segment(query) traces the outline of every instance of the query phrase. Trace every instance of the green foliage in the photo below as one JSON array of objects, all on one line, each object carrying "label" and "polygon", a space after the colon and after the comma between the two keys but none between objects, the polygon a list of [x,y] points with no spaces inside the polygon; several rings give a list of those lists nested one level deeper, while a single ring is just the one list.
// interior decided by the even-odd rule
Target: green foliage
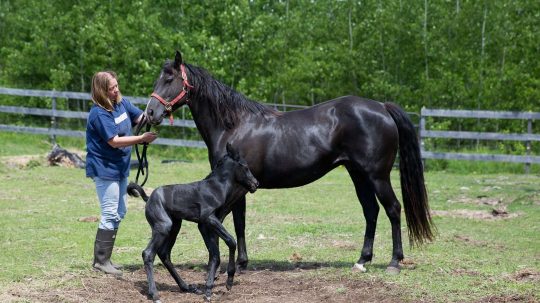
[{"label": "green foliage", "polygon": [[[423,107],[433,108],[532,111],[540,112],[540,60],[539,1],[370,1],[218,1],[157,1],[143,0],[134,2],[62,1],[6,0],[0,3],[0,86],[22,88],[89,92],[92,75],[98,70],[113,69],[119,74],[122,93],[133,96],[148,95],[165,59],[173,56],[176,49],[181,50],[187,62],[206,68],[218,79],[253,99],[263,102],[311,105],[343,95],[352,94],[383,101],[395,101],[412,113]],[[433,120],[429,124],[433,129],[525,133],[524,121],[491,121],[487,123],[473,119]],[[424,142],[430,150],[489,150],[496,153],[523,154],[523,142],[489,142],[480,144],[454,140],[431,139]],[[50,128],[50,118],[1,113],[2,123]],[[0,96],[0,104],[50,108],[51,98]],[[163,138],[180,137],[192,140],[201,139],[195,131],[158,127]],[[87,101],[57,103],[57,109],[87,111],[90,105]],[[73,119],[57,119],[60,127],[70,129],[84,129],[84,121]],[[531,154],[540,154],[540,146],[533,142]],[[540,123],[533,123],[533,133],[540,133]],[[175,114],[190,119],[189,111]],[[199,157],[196,151],[190,159]]]},{"label": "green foliage", "polygon": [[9,0],[0,2],[0,86],[21,88],[89,91],[91,77],[97,70],[112,69],[119,73],[122,92],[127,95],[148,95],[164,60],[173,56],[175,48],[181,50],[188,62],[204,67],[225,83],[254,99],[269,102],[312,105],[341,95],[353,94],[384,101],[396,101],[410,111],[417,111],[422,107],[540,111],[540,63],[538,59],[540,34],[537,29],[540,16],[540,1],[415,1],[270,1],[161,1],[111,2],[87,1],[74,3],[69,1],[38,2],[34,0]]}]

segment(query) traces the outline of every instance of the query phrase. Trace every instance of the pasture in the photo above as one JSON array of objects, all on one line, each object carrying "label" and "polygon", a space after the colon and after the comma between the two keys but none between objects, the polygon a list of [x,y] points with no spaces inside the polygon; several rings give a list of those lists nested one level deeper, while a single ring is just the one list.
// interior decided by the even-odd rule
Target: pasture
[{"label": "pasture", "polygon": [[[540,301],[540,175],[427,172],[426,179],[431,207],[438,233],[435,242],[418,248],[409,247],[403,214],[402,219],[405,258],[400,275],[392,276],[384,273],[391,256],[390,224],[383,210],[380,211],[374,248],[374,258],[366,273],[353,273],[350,268],[358,258],[363,239],[365,222],[350,179],[344,168],[338,168],[316,182],[300,188],[275,190],[260,189],[247,197],[246,235],[250,262],[247,270],[237,276],[231,292],[227,292],[224,285],[226,275],[222,274],[214,286],[215,302],[534,302]],[[80,169],[48,166],[44,160],[46,143],[40,142],[36,146],[16,147],[11,135],[0,134],[4,147],[0,149],[0,229],[0,302],[152,302],[146,299],[147,282],[142,265],[141,253],[150,238],[150,229],[144,217],[144,201],[130,197],[128,215],[120,227],[113,257],[114,261],[125,266],[123,278],[118,279],[93,272],[91,265],[96,225],[99,208],[93,184]],[[173,251],[172,260],[187,283],[204,283],[207,252],[195,224],[185,222]],[[145,189],[151,189],[164,184],[189,182],[203,179],[210,171],[206,160],[163,164],[149,151],[150,177]],[[156,260],[156,280],[163,302],[202,302],[202,296],[180,293],[174,281]],[[393,185],[401,201],[398,170],[394,170],[392,177]],[[227,250],[221,242],[222,270],[227,262]],[[226,229],[234,231],[230,215],[225,221]],[[136,171],[132,171],[130,180],[134,179]]]}]

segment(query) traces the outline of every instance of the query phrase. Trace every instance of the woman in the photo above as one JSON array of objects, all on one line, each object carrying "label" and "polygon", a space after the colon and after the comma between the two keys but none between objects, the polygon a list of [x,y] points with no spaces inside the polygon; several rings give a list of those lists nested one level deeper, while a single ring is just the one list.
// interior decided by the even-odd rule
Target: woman
[{"label": "woman", "polygon": [[151,132],[147,132],[141,135],[133,136],[131,130],[134,125],[140,122],[143,117],[143,111],[133,105],[121,96],[116,75],[113,71],[100,71],[93,76],[91,91],[93,104],[87,121],[86,138],[87,155],[86,160],[86,176],[92,178],[95,183],[98,198],[100,202],[101,218],[95,239],[93,267],[108,274],[121,275],[122,271],[110,261],[116,235],[121,220],[125,217],[127,210],[127,187],[132,145],[142,143],[150,143],[156,139],[157,135]]}]

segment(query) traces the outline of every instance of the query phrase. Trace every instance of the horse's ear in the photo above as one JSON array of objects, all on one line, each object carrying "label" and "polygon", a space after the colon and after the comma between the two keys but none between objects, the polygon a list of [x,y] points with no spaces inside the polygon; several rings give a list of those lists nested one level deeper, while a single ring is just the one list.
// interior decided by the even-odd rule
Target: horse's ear
[{"label": "horse's ear", "polygon": [[229,156],[235,160],[239,160],[239,156],[238,152],[234,149],[230,143],[227,143],[226,147],[227,153]]},{"label": "horse's ear", "polygon": [[180,70],[180,67],[183,62],[182,59],[182,54],[177,49],[175,56],[174,67],[176,70]]}]

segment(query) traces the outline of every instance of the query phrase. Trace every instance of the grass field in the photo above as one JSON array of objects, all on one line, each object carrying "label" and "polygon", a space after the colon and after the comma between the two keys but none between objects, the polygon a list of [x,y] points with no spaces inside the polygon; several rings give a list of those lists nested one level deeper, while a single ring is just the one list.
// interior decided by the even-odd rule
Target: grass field
[{"label": "grass field", "polygon": [[[314,264],[317,270],[306,271],[306,275],[354,281],[377,281],[392,288],[392,295],[402,302],[505,302],[514,301],[537,302],[540,298],[540,175],[427,172],[426,177],[431,206],[438,231],[436,241],[420,248],[410,249],[404,223],[402,227],[406,257],[401,274],[397,276],[386,275],[385,269],[391,255],[391,239],[388,219],[381,209],[375,243],[375,257],[366,274],[352,273],[350,268],[358,258],[362,243],[365,223],[349,177],[343,168],[338,168],[316,182],[300,188],[281,190],[261,190],[247,196],[247,241],[251,270],[270,265],[285,270],[293,269],[300,264]],[[48,291],[80,286],[80,280],[67,277],[92,275],[91,264],[97,222],[87,222],[100,214],[93,184],[80,169],[47,166],[44,161],[46,148],[50,147],[44,142],[26,148],[11,142],[0,148],[0,230],[0,301],[35,302],[29,298],[8,296],[14,289],[30,287]],[[114,261],[139,269],[143,266],[140,255],[150,236],[150,230],[144,217],[144,202],[130,197],[128,214],[119,231]],[[169,183],[184,183],[201,179],[210,172],[207,162],[202,160],[161,164],[159,158],[150,157],[150,177],[146,189]],[[207,259],[207,252],[194,223],[185,223],[173,252],[173,262],[201,268]],[[396,170],[391,177],[399,198],[399,176]],[[20,165],[23,155],[31,155],[35,160]],[[232,221],[229,216],[225,221],[226,227],[233,233]],[[227,257],[224,249],[221,256]]]}]

